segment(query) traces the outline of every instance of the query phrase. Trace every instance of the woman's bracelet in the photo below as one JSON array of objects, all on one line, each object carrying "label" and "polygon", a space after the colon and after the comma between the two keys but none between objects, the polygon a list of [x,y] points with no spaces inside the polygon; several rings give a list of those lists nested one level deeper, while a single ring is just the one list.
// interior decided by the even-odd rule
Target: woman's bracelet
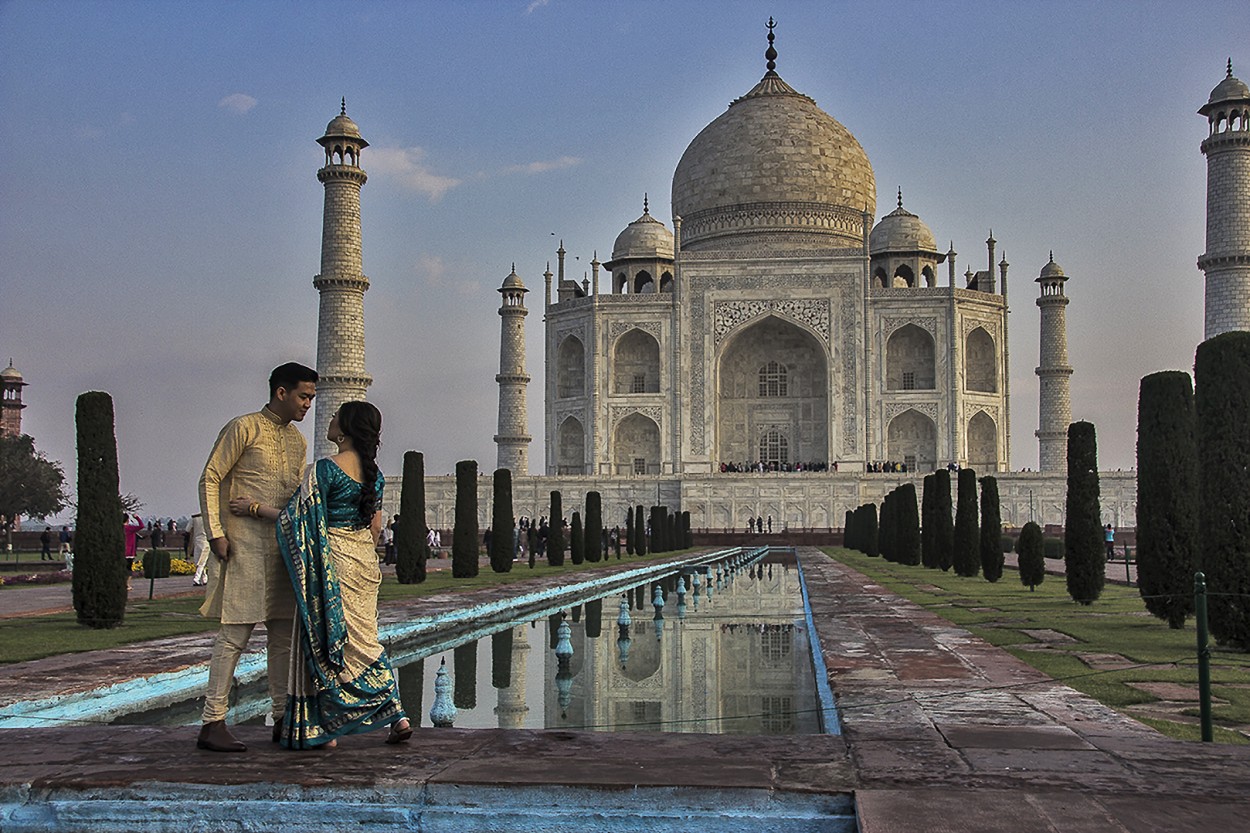
[{"label": "woman's bracelet", "polygon": [[248,511],[250,515],[255,518],[259,518],[259,514],[260,502],[254,502],[250,504]]}]

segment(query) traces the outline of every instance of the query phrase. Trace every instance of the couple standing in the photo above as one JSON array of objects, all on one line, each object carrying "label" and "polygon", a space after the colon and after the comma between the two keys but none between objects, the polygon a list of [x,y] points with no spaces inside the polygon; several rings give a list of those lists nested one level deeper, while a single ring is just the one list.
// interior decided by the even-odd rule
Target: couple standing
[{"label": "couple standing", "polygon": [[246,751],[225,725],[235,668],[257,622],[266,623],[269,690],[274,721],[273,740],[291,749],[333,746],[338,736],[389,726],[387,743],[403,743],[413,732],[401,705],[393,672],[377,636],[377,595],[381,577],[374,548],[380,528],[383,480],[376,463],[382,415],[367,402],[345,402],[330,422],[329,439],[337,444],[339,453],[305,467],[306,440],[292,423],[304,420],[316,394],[317,372],[294,362],[275,368],[269,379],[270,401],[258,412],[234,418],[221,430],[199,483],[201,510],[213,557],[209,559],[207,596],[201,614],[222,621],[212,652],[199,748],[224,752]]}]

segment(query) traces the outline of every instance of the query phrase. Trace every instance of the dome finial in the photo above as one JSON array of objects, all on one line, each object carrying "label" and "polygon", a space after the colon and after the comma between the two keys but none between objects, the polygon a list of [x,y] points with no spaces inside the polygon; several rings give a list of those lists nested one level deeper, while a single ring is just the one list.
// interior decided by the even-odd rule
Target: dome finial
[{"label": "dome finial", "polygon": [[1232,78],[1232,72],[1231,57],[1229,57],[1227,63],[1227,77]]},{"label": "dome finial", "polygon": [[1053,252],[1051,249],[1049,257],[1049,261],[1050,263],[1054,263]]},{"label": "dome finial", "polygon": [[775,36],[773,31],[776,25],[774,19],[770,16],[767,26],[768,30],[768,35],[767,37],[769,44],[765,54],[767,61],[766,67],[769,73],[774,73],[776,66],[776,59],[778,54],[774,46]]},{"label": "dome finial", "polygon": [[644,215],[649,213],[649,205],[648,194],[644,191]]},{"label": "dome finial", "polygon": [[901,190],[901,186],[898,187],[897,207],[902,210],[903,204]]},{"label": "dome finial", "polygon": [[345,100],[345,96],[341,98],[341,111],[340,115],[346,115]]},{"label": "dome finial", "polygon": [[511,273],[515,275],[515,262],[512,262],[511,267]]}]

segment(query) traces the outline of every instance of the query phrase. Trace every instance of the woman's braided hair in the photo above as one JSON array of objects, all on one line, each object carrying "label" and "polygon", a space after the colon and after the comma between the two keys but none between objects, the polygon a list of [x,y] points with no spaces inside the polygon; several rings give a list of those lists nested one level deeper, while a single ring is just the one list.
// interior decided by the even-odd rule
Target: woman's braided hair
[{"label": "woman's braided hair", "polygon": [[376,456],[380,444],[381,414],[375,406],[365,401],[350,401],[342,404],[338,412],[339,430],[353,441],[353,447],[359,455],[362,467],[362,480],[358,516],[362,525],[369,525],[378,508],[376,486],[378,471]]}]

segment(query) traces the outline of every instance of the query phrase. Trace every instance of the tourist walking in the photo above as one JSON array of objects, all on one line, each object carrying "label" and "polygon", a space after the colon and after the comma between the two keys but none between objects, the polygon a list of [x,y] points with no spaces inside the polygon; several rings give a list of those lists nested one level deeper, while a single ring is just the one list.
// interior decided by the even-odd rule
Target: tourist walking
[{"label": "tourist walking", "polygon": [[54,560],[51,554],[50,548],[52,539],[52,531],[50,526],[45,526],[45,530],[40,534],[41,552],[41,561],[46,560],[50,561]]},{"label": "tourist walking", "polygon": [[334,744],[338,736],[390,726],[387,743],[405,742],[413,732],[401,705],[395,675],[378,637],[377,600],[382,576],[375,550],[382,527],[383,477],[376,464],[382,416],[370,402],[345,402],[329,423],[328,438],[338,446],[338,453],[308,466],[297,492],[282,510],[242,494],[229,502],[233,514],[277,521],[277,542],[295,590],[296,612],[292,663],[283,721],[274,729],[284,748],[305,749]]},{"label": "tourist walking", "polygon": [[234,418],[221,430],[206,464],[199,486],[201,512],[212,556],[208,562],[206,599],[200,610],[205,617],[219,619],[221,625],[212,649],[202,726],[197,743],[200,748],[222,752],[241,752],[247,749],[225,726],[235,667],[257,623],[265,622],[269,691],[277,741],[279,722],[285,710],[295,602],[291,582],[280,553],[273,524],[252,516],[231,514],[229,503],[231,495],[249,494],[253,501],[283,506],[299,485],[307,450],[306,440],[292,423],[302,421],[312,404],[316,391],[317,372],[295,362],[276,367],[269,379],[270,401],[259,411]]}]

